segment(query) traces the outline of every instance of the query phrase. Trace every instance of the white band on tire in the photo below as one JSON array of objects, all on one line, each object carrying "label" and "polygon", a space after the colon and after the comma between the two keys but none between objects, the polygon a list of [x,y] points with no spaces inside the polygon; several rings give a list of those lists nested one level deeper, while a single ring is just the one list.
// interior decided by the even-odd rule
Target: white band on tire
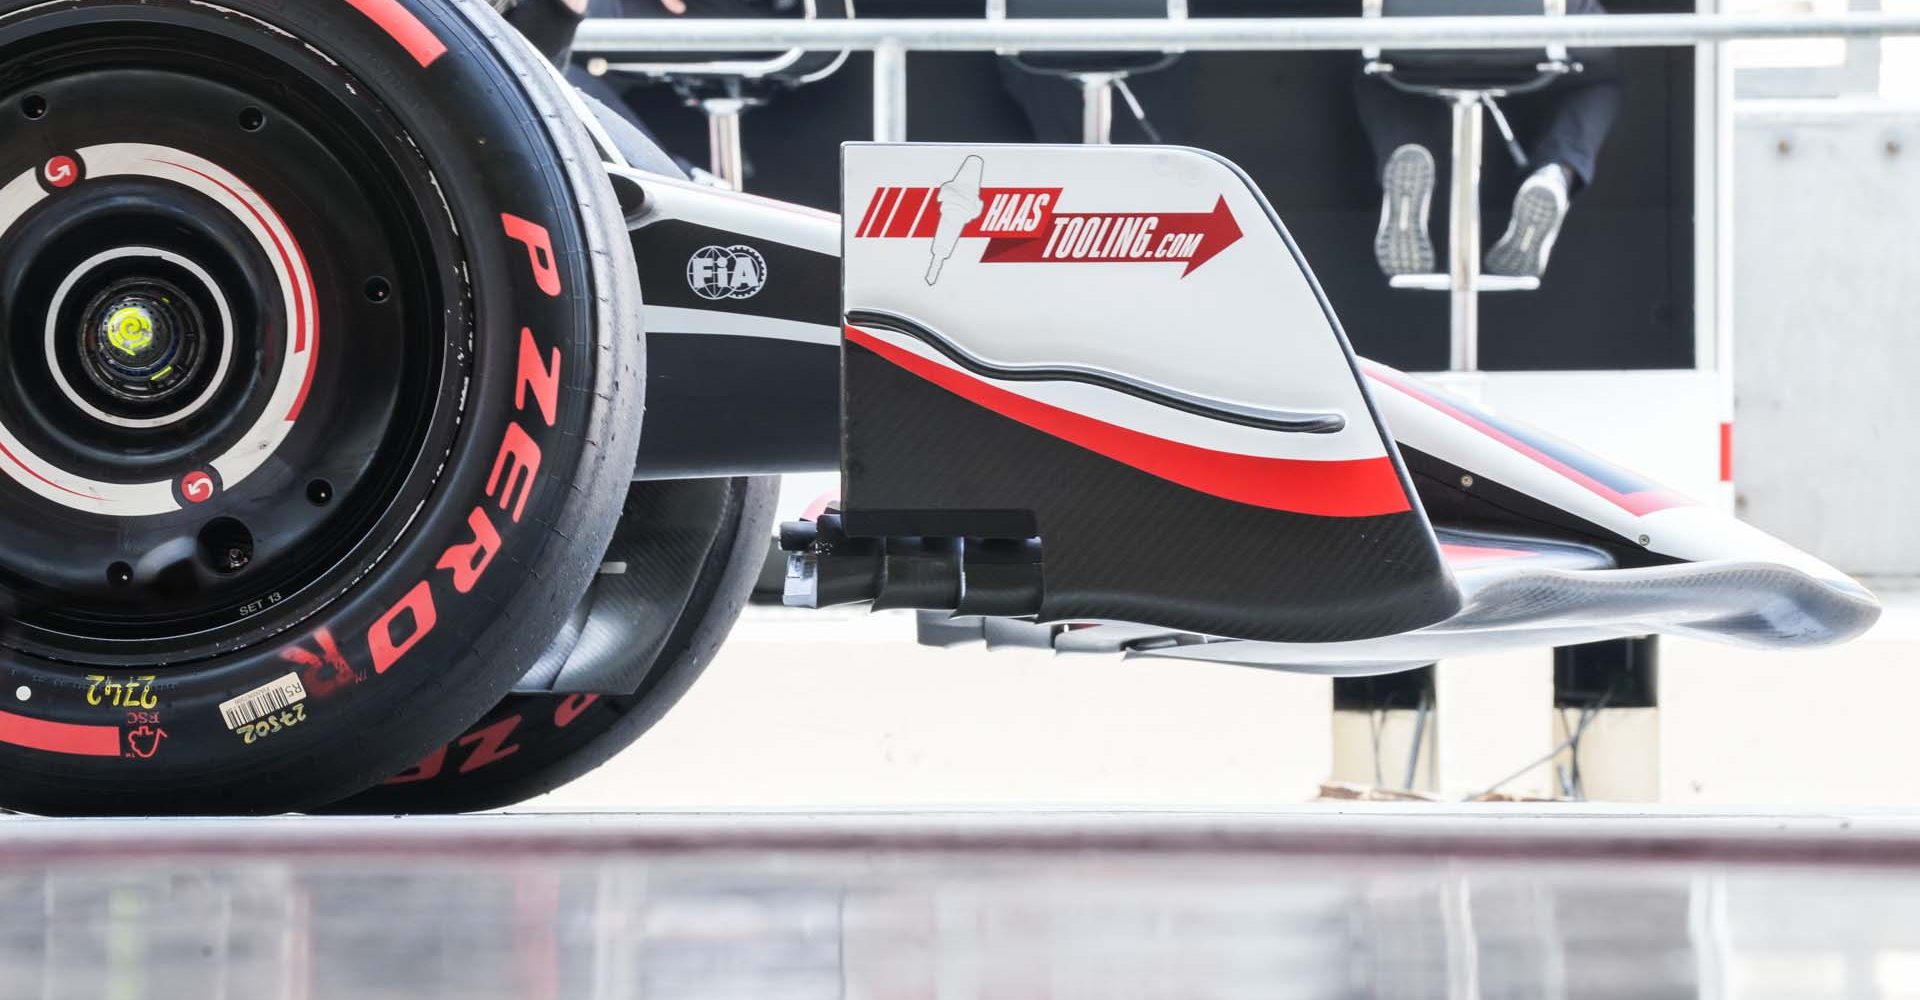
[{"label": "white band on tire", "polygon": [[[230,309],[224,295],[209,273],[193,261],[172,252],[150,247],[124,247],[101,252],[81,263],[58,287],[48,309],[45,345],[53,379],[68,401],[95,418],[107,423],[130,428],[149,428],[165,426],[186,418],[202,409],[221,388],[232,359],[234,328]],[[218,332],[219,359],[211,381],[191,403],[174,413],[152,418],[133,418],[116,415],[100,409],[83,398],[71,385],[59,365],[50,361],[55,357],[58,315],[63,302],[75,284],[94,268],[111,260],[143,257],[164,260],[187,271],[200,281],[215,302],[220,322]]]}]

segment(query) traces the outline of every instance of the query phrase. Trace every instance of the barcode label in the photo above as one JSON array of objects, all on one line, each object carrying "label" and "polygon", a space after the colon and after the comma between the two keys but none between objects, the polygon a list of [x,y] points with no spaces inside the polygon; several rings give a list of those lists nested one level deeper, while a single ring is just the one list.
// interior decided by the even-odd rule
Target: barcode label
[{"label": "barcode label", "polygon": [[307,694],[298,674],[290,673],[278,679],[220,704],[219,710],[228,729],[232,730],[305,699]]}]

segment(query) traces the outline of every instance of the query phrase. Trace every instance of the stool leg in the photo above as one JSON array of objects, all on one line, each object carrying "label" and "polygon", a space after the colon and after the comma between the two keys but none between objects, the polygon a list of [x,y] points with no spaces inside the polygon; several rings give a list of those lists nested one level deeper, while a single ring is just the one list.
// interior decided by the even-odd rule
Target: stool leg
[{"label": "stool leg", "polygon": [[895,42],[884,42],[875,48],[873,62],[874,83],[873,110],[874,119],[873,138],[876,142],[905,142],[907,138],[907,53],[904,47]]},{"label": "stool leg", "polygon": [[1113,76],[1109,74],[1085,74],[1078,77],[1083,93],[1083,143],[1091,145],[1105,145],[1111,142],[1113,107]]},{"label": "stool leg", "polygon": [[1478,371],[1478,320],[1477,299],[1481,262],[1479,187],[1481,171],[1483,112],[1479,93],[1452,94],[1452,183],[1449,207],[1450,370],[1460,372]]},{"label": "stool leg", "polygon": [[744,166],[741,135],[741,115],[745,108],[745,102],[729,99],[702,101],[702,108],[708,118],[710,149],[710,170],[732,190],[743,190]]}]

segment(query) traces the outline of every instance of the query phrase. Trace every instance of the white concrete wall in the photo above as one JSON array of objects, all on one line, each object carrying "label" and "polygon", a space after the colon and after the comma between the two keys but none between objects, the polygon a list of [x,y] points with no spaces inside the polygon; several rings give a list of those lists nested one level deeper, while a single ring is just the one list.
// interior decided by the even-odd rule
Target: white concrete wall
[{"label": "white concrete wall", "polygon": [[1920,363],[1920,107],[1834,101],[1742,104],[1735,117],[1734,352],[1735,388],[1734,473],[1739,509],[1747,519],[1855,573],[1886,575],[1920,574],[1920,518],[1913,515],[1920,492],[1920,394],[1913,385]]},{"label": "white concrete wall", "polygon": [[1661,682],[1664,801],[1682,804],[1774,804],[1807,806],[1920,805],[1920,768],[1915,765],[1914,707],[1920,699],[1920,593],[1883,592],[1891,606],[1878,628],[1847,646],[1792,653],[1768,653],[1697,642],[1665,641],[1662,651]]}]

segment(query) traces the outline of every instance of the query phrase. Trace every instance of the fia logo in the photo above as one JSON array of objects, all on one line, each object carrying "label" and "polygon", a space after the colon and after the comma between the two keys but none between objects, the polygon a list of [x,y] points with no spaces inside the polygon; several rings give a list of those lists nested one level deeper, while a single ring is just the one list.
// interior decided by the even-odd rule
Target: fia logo
[{"label": "fia logo", "polygon": [[706,300],[745,299],[753,297],[764,287],[767,279],[767,265],[762,255],[750,246],[735,245],[730,247],[708,246],[695,252],[688,262],[687,277],[690,288],[698,295]]}]

